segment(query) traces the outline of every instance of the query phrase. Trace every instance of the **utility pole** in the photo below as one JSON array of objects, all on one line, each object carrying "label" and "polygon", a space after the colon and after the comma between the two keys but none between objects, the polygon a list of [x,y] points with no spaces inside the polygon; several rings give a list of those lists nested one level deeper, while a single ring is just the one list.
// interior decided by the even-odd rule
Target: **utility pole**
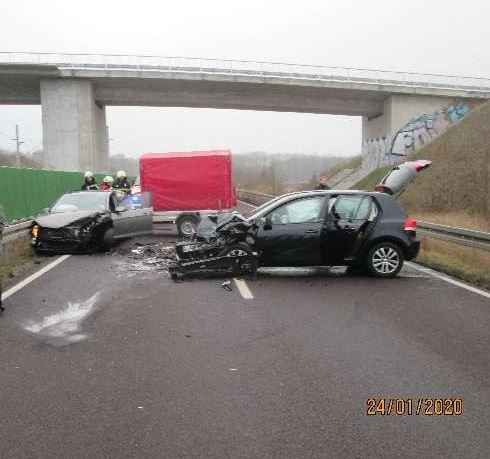
[{"label": "utility pole", "polygon": [[16,126],[16,137],[13,139],[16,143],[16,167],[20,167],[21,166],[20,155],[20,145],[24,143],[25,142],[20,141],[19,136],[19,127],[17,123]]}]

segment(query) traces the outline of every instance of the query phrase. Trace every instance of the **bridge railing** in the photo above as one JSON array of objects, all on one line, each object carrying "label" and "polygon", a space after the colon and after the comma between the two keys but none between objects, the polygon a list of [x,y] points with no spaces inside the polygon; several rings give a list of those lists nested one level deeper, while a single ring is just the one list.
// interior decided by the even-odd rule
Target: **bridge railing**
[{"label": "bridge railing", "polygon": [[375,70],[371,69],[307,65],[275,62],[181,57],[177,56],[123,55],[40,53],[10,52],[0,52],[0,63],[11,64],[53,65],[61,69],[91,69],[100,70],[104,69],[121,70],[202,73],[267,77],[314,80],[344,83],[347,82],[377,85],[388,85],[473,91],[479,93],[490,93],[490,79],[449,75]]}]

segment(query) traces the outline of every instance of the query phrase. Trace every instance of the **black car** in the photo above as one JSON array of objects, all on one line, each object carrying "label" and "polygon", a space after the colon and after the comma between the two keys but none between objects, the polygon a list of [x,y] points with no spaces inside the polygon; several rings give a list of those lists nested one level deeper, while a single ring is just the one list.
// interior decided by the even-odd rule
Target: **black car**
[{"label": "black car", "polygon": [[35,218],[31,230],[31,244],[37,252],[53,252],[62,253],[85,252],[109,248],[115,240],[123,238],[152,233],[152,223],[151,196],[143,194],[136,196],[126,196],[123,192],[95,191],[78,191],[63,194],[54,205],[43,214]]},{"label": "black car", "polygon": [[395,277],[402,267],[404,260],[411,260],[418,254],[420,243],[416,236],[416,222],[407,216],[392,194],[399,192],[413,179],[418,171],[428,166],[430,162],[418,161],[397,167],[385,177],[379,186],[382,191],[322,190],[296,192],[277,197],[243,216],[237,213],[216,216],[202,222],[194,239],[177,244],[177,253],[181,267],[205,267],[209,262],[231,268],[235,272],[251,272],[259,266],[349,266],[352,272],[366,272],[379,277]]}]

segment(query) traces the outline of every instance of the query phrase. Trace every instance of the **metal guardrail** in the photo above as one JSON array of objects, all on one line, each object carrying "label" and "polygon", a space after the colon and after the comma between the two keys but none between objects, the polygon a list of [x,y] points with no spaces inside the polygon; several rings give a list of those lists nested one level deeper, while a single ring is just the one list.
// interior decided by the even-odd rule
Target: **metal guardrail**
[{"label": "metal guardrail", "polygon": [[19,237],[25,233],[27,229],[32,225],[32,221],[27,221],[19,223],[12,225],[7,226],[3,229],[2,238],[2,243],[6,243]]},{"label": "metal guardrail", "polygon": [[277,62],[267,62],[240,60],[196,58],[173,56],[169,57],[145,55],[114,55],[53,53],[0,52],[0,63],[15,64],[53,65],[61,69],[89,69],[176,72],[237,75],[324,81],[361,83],[377,85],[389,85],[420,88],[459,90],[490,94],[490,79],[486,78],[390,71],[356,68],[296,64]]},{"label": "metal guardrail", "polygon": [[[422,236],[441,240],[481,250],[490,251],[490,233],[462,228],[455,227],[429,222],[417,221],[417,233]],[[253,204],[260,205],[275,197],[274,195],[253,192],[238,189],[238,196],[245,201],[249,200]]]},{"label": "metal guardrail", "polygon": [[437,239],[486,251],[490,251],[490,233],[462,228],[448,226],[434,223],[424,222],[417,222],[417,232],[422,236]]},{"label": "metal guardrail", "polygon": [[5,257],[7,252],[6,248],[7,244],[15,240],[28,237],[28,229],[31,225],[33,221],[27,221],[4,227],[2,234],[0,246],[0,258]]},{"label": "metal guardrail", "polygon": [[241,189],[237,189],[237,193],[239,198],[244,201],[256,205],[260,205],[276,197],[275,195],[261,193],[253,192],[246,190]]}]

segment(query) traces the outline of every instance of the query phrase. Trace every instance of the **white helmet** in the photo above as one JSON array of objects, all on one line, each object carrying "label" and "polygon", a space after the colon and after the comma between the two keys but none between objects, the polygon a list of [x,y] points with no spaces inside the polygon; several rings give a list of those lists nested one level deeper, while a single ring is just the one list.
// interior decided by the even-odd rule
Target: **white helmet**
[{"label": "white helmet", "polygon": [[126,173],[122,170],[119,170],[117,173],[117,177],[119,178],[123,178],[127,177]]},{"label": "white helmet", "polygon": [[103,180],[104,183],[110,183],[112,184],[114,180],[112,176],[107,175],[107,176],[104,177]]},{"label": "white helmet", "polygon": [[84,178],[89,178],[93,177],[93,173],[90,171],[86,171],[84,175],[86,177]]}]

